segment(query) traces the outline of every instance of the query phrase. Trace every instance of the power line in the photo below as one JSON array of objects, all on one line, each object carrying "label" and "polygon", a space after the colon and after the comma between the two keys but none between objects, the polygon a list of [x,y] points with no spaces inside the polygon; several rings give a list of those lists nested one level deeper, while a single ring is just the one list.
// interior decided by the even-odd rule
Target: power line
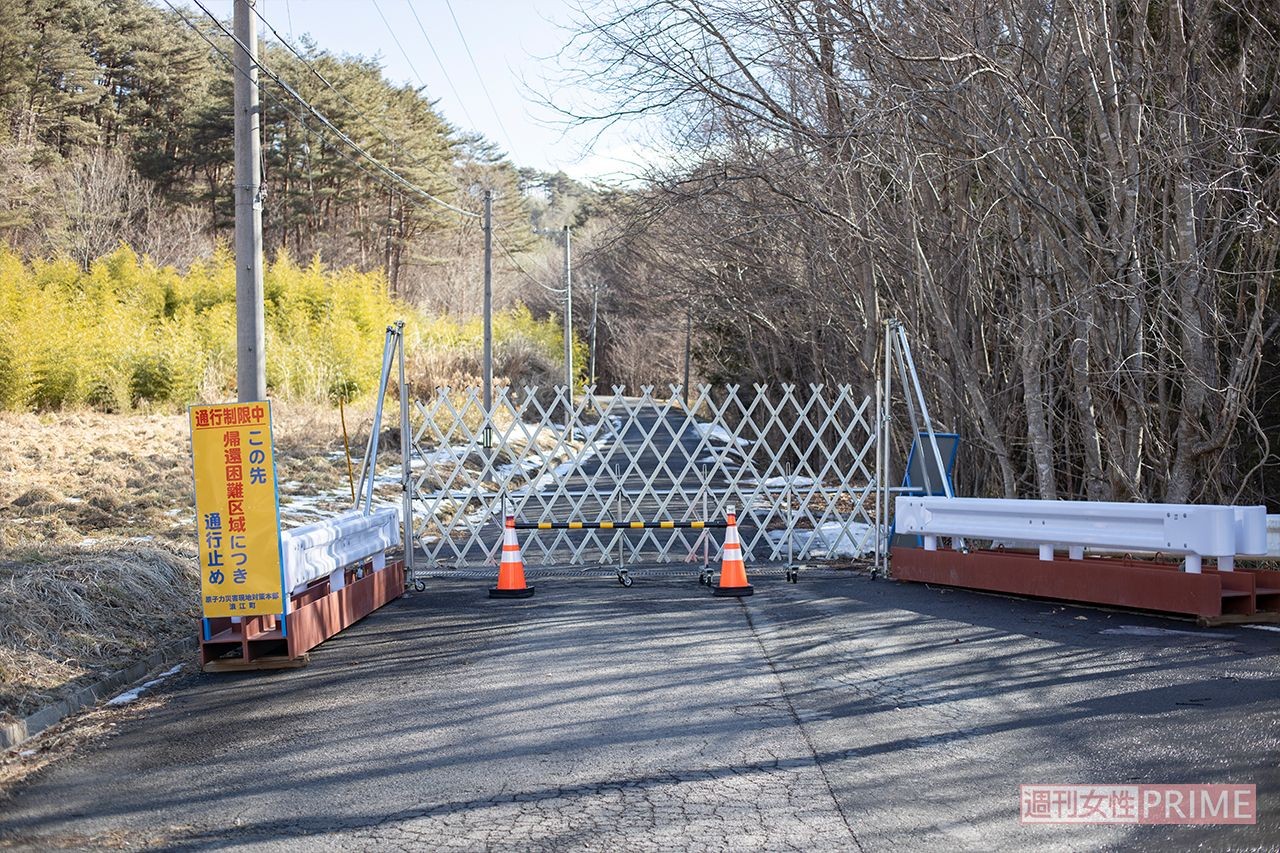
[{"label": "power line", "polygon": [[[293,110],[284,101],[265,93],[263,94],[299,124],[305,132],[314,133],[321,145],[366,174],[373,181],[388,190],[399,190],[380,174],[374,172],[339,146],[329,141],[324,132],[307,126],[306,116]],[[241,70],[234,59],[197,29],[197,33],[234,69]],[[410,196],[400,195],[401,199],[416,207],[429,213],[435,213],[435,207],[428,206]]]},{"label": "power line", "polygon": [[394,30],[383,13],[377,0],[372,0],[375,9],[386,27],[394,42],[399,49],[408,66],[421,85],[425,87],[425,79],[420,75],[406,51],[396,35]]},{"label": "power line", "polygon": [[[469,124],[474,127],[476,122],[470,115],[465,102],[461,97],[453,83],[434,46],[417,16],[416,12],[410,3],[410,10],[427,40],[427,44],[441,69],[446,82],[453,93],[464,116]],[[408,55],[382,11],[377,0],[373,0],[373,4],[389,33],[404,57],[410,68],[421,84],[426,87],[425,81],[410,61]]]},{"label": "power line", "polygon": [[[401,187],[426,199],[437,205],[469,218],[480,218],[479,214],[458,207],[435,196],[388,167],[353,140],[266,65],[259,61],[255,64],[304,109],[318,120],[343,142],[349,146],[374,167]],[[192,0],[221,31],[248,54],[250,50],[239,39],[224,26],[200,0]],[[170,0],[163,0],[188,26],[203,36],[200,30],[177,9]]]},{"label": "power line", "polygon": [[[512,252],[501,239],[494,235],[493,239],[503,251],[516,269],[520,273],[533,284],[549,292],[563,295],[565,292],[565,288],[556,288],[540,282],[521,265]],[[498,228],[503,228],[500,224]]]},{"label": "power line", "polygon": [[[283,37],[267,18],[256,7],[252,7],[254,13],[286,49],[303,64],[312,75],[331,91],[363,121],[365,125],[377,133],[401,156],[405,156],[404,144],[390,135],[382,126],[370,118],[367,113],[353,102],[315,67],[314,63],[305,56]],[[411,165],[423,165],[423,160],[414,159]]]},{"label": "power line", "polygon": [[[256,65],[292,99],[342,142],[371,164],[377,171],[371,171],[364,163],[348,154],[339,146],[327,143],[323,132],[308,127],[305,116],[277,99],[277,106],[296,120],[306,130],[318,133],[322,143],[373,180],[390,189],[405,188],[437,205],[466,217],[479,219],[480,215],[443,201],[392,170],[355,142],[261,61],[256,61]],[[234,59],[169,0],[162,0],[169,9],[202,39],[233,69],[244,73]],[[553,287],[541,282],[524,268],[509,247],[495,234],[494,239],[518,272],[537,287],[554,294],[564,294],[566,289]],[[198,0],[192,0],[224,35],[243,49],[244,45]],[[432,209],[410,195],[401,197],[416,207],[426,210]],[[328,87],[334,88],[317,70],[311,69]],[[279,34],[262,16],[258,16],[279,39]],[[511,238],[511,233],[501,223],[494,223]],[[368,118],[356,108],[363,118]],[[335,89],[335,93],[347,100]]]},{"label": "power line", "polygon": [[[484,94],[512,153],[514,153],[514,145],[511,136],[502,121],[501,116],[492,98],[472,52],[455,13],[450,0],[445,0],[446,5],[478,81]],[[409,0],[411,11],[413,7],[411,0]]]}]

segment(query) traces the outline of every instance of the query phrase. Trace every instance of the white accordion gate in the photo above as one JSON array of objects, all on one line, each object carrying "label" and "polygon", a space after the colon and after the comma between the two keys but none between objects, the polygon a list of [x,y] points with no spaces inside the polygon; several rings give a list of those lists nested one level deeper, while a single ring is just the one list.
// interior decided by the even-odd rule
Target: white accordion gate
[{"label": "white accordion gate", "polygon": [[526,523],[613,522],[621,528],[532,530],[520,536],[527,567],[666,564],[719,559],[720,538],[700,529],[658,527],[659,522],[722,521],[728,509],[735,506],[746,558],[757,563],[872,556],[882,544],[875,528],[877,423],[871,399],[845,386],[737,386],[697,388],[686,405],[678,386],[661,396],[646,386],[636,397],[615,386],[610,394],[576,394],[570,407],[565,389],[497,389],[490,418],[486,418],[479,389],[439,389],[429,400],[413,402],[410,478],[415,575],[494,564],[501,548],[501,523],[507,513]]}]

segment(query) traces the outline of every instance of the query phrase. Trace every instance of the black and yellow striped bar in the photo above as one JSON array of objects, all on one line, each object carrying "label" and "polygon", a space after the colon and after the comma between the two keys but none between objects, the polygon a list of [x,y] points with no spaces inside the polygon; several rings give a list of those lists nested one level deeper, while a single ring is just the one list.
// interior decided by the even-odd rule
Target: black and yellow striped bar
[{"label": "black and yellow striped bar", "polygon": [[516,522],[514,526],[516,530],[601,530],[624,529],[722,529],[727,528],[727,521],[713,521],[695,520],[679,522],[668,521],[647,522],[643,521],[616,522],[607,520],[596,522],[568,521],[564,522]]}]

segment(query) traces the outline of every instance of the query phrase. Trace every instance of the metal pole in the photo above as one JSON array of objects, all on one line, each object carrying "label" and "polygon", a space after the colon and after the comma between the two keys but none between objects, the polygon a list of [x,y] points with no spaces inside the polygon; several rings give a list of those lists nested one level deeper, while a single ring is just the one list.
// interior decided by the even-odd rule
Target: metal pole
[{"label": "metal pole", "polygon": [[[376,476],[377,457],[384,402],[388,387],[395,354],[395,330],[388,325],[386,336],[383,364],[376,401],[374,418],[371,428],[366,460],[362,467],[360,484],[364,494],[364,515],[370,514]],[[367,480],[365,479],[367,464]]]},{"label": "metal pole", "polygon": [[396,321],[395,326],[399,352],[399,383],[400,421],[402,464],[402,522],[406,584],[414,579],[414,551],[411,446],[408,386],[406,379],[406,359],[403,333],[404,321]]},{"label": "metal pole", "polygon": [[592,289],[592,314],[589,333],[589,385],[594,388],[596,381],[596,349],[599,283]]},{"label": "metal pole", "polygon": [[235,249],[237,325],[237,397],[240,402],[266,400],[262,251],[262,210],[260,160],[260,125],[257,58],[257,29],[254,11],[255,0],[234,0],[233,27],[236,38],[233,100],[234,146]]},{"label": "metal pole", "polygon": [[[702,469],[703,474],[702,505],[702,518],[705,519],[709,518],[708,511],[708,493],[710,489],[707,466],[703,464]],[[709,568],[709,546],[710,538],[708,533],[704,530],[702,534],[703,546],[703,561],[704,571]]]},{"label": "metal pole", "polygon": [[883,400],[884,422],[881,432],[883,451],[882,485],[884,490],[884,502],[885,516],[883,522],[885,540],[883,562],[883,576],[887,578],[889,567],[889,555],[892,545],[890,535],[891,527],[889,519],[893,512],[891,484],[893,480],[891,464],[892,416],[891,400],[892,384],[891,353],[891,337],[890,324],[886,322],[884,328]]},{"label": "metal pole", "polygon": [[[942,482],[943,490],[946,497],[954,497],[936,438],[936,434],[929,414],[907,338],[903,327],[899,325],[898,330],[902,352],[905,358],[919,403],[923,420],[927,434]],[[922,469],[928,467],[922,465]]]},{"label": "metal pole", "polygon": [[880,530],[887,530],[884,524],[887,514],[883,504],[883,476],[882,459],[883,449],[882,428],[883,424],[882,391],[878,377],[873,377],[875,389],[875,417],[873,437],[876,449],[875,468],[875,546],[873,577],[879,574],[881,567],[882,538]]},{"label": "metal pole", "polygon": [[[791,491],[793,487],[794,475],[794,466],[786,465],[787,477],[783,494],[787,519],[786,535],[787,539],[787,569],[790,570],[793,566],[793,551],[794,517],[791,504]],[[810,542],[810,547],[814,537],[811,533]]]},{"label": "metal pole", "polygon": [[692,314],[690,306],[686,306],[686,338],[685,345],[683,378],[684,400],[686,408],[689,406],[689,391],[691,368],[691,344]]},{"label": "metal pole", "polygon": [[483,323],[483,402],[486,421],[492,416],[492,239],[492,190],[484,190],[484,218],[483,222],[484,240]]},{"label": "metal pole", "polygon": [[564,253],[563,268],[565,292],[564,332],[565,360],[566,407],[565,420],[567,427],[571,421],[573,406],[573,365],[572,342],[572,298],[571,275],[571,233],[570,228],[567,224],[564,228]]}]

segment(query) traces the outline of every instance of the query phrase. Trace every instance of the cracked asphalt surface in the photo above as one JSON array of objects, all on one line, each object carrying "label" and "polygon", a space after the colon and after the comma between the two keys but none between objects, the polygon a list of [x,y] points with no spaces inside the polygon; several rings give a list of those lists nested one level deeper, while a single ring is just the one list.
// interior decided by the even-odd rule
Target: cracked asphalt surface
[{"label": "cracked asphalt surface", "polygon": [[[396,602],[319,648],[305,670],[222,675],[187,672],[156,689],[164,701],[26,783],[0,804],[0,849],[113,848],[280,850],[442,849],[721,850],[1277,849],[1280,841],[1280,634],[1246,629],[1195,629],[1187,623],[867,579],[860,575],[810,571],[797,586],[760,576],[752,599],[717,600],[690,580],[638,576],[631,590],[602,579],[539,579],[537,596],[523,601],[489,601],[484,581],[433,581],[430,589]],[[1019,783],[1252,782],[1258,786],[1258,825],[1230,827],[1023,826],[1018,823]]]}]

